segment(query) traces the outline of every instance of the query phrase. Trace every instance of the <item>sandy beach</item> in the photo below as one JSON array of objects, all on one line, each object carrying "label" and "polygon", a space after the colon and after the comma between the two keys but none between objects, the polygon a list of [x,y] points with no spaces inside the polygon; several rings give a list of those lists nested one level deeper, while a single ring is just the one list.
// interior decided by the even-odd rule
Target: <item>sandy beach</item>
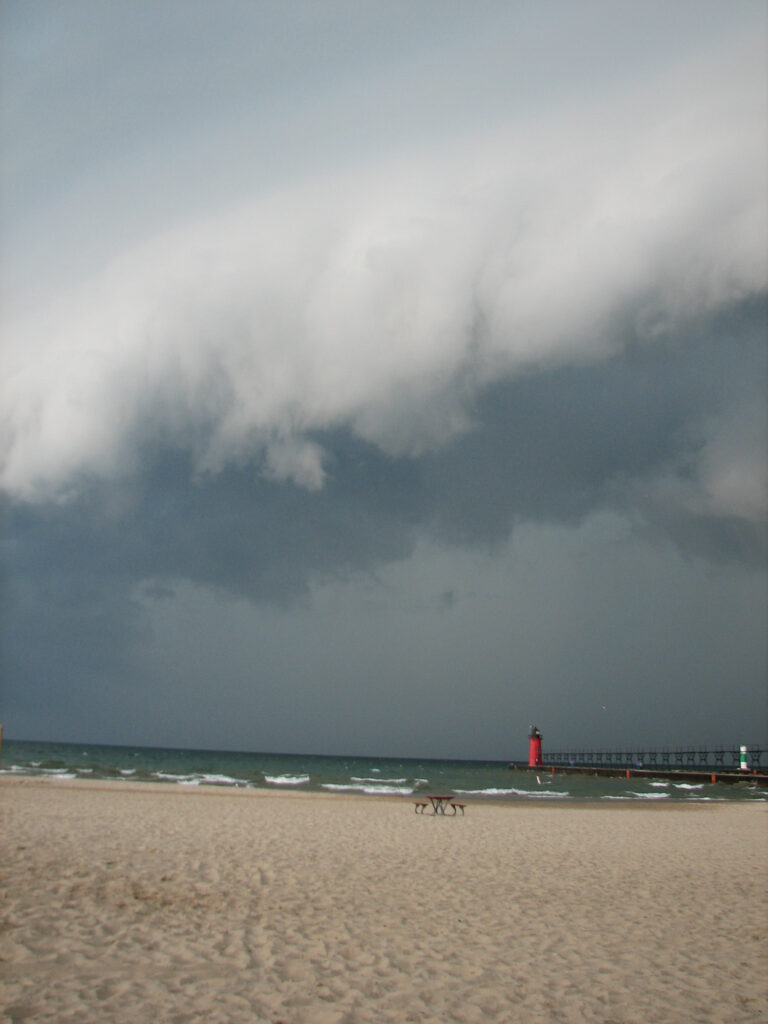
[{"label": "sandy beach", "polygon": [[416,816],[411,800],[134,784],[5,779],[0,782],[2,889],[1,949],[2,1021],[111,1022],[342,1024],[361,1022],[602,1022],[606,1024],[768,1021],[768,805],[739,803],[686,805],[469,805],[465,817]]}]

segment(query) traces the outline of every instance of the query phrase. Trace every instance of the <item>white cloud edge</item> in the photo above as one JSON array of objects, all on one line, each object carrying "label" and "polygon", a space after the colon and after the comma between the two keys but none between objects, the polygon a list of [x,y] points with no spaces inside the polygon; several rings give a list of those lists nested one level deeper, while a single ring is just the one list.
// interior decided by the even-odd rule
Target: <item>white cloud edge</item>
[{"label": "white cloud edge", "polygon": [[[617,346],[611,324],[630,307],[641,333],[672,332],[677,325],[767,288],[765,100],[752,96],[742,80],[715,80],[705,94],[696,76],[678,84],[674,108],[644,110],[646,97],[630,96],[599,111],[572,109],[526,126],[337,173],[280,191],[159,235],[116,259],[102,274],[54,298],[33,314],[4,325],[3,420],[0,484],[9,494],[31,501],[66,493],[80,475],[118,476],[131,467],[141,430],[154,431],[174,444],[193,444],[199,471],[214,472],[232,460],[255,459],[267,475],[316,490],[324,483],[324,452],[306,434],[343,425],[393,454],[415,454],[444,442],[468,425],[463,398],[495,379],[542,366],[602,358]],[[760,462],[760,437],[751,431],[748,449],[732,450],[727,416],[702,441],[698,473],[700,506],[751,518],[765,510],[751,468]]]}]

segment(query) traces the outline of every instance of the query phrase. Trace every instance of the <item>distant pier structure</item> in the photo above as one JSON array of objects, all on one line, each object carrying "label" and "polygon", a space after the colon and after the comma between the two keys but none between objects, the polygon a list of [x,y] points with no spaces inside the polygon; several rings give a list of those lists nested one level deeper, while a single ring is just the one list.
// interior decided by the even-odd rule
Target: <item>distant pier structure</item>
[{"label": "distant pier structure", "polygon": [[545,772],[605,776],[631,776],[731,782],[749,781],[768,786],[768,749],[758,744],[709,746],[695,745],[674,748],[628,747],[618,750],[572,748],[553,752],[542,753],[541,732],[533,726],[529,733],[529,762],[512,762],[508,767],[522,770],[534,768]]},{"label": "distant pier structure", "polygon": [[[559,767],[571,766],[593,768],[603,767],[694,770],[705,772],[729,770],[736,771],[740,770],[742,751],[741,745],[716,747],[694,746],[656,749],[645,747],[634,747],[621,750],[573,749],[546,753],[545,764]],[[746,744],[746,763],[749,771],[756,770],[762,773],[768,771],[768,750],[757,745]]]}]

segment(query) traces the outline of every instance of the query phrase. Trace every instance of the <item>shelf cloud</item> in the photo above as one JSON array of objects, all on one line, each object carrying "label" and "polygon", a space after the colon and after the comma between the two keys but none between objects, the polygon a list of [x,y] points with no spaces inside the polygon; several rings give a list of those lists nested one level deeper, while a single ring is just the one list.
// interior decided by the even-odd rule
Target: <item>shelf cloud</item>
[{"label": "shelf cloud", "polygon": [[[322,587],[343,588],[429,559],[436,580],[430,615],[469,615],[461,586],[437,570],[463,552],[478,565],[526,537],[599,524],[637,551],[668,545],[683,559],[697,559],[761,590],[768,517],[766,380],[768,165],[764,15],[755,7],[728,18],[714,5],[649,6],[642,11],[598,3],[542,9],[492,3],[472,16],[438,7],[289,5],[283,12],[230,0],[221,19],[168,2],[151,14],[118,3],[109,12],[78,2],[45,23],[18,8],[7,18],[6,192],[0,402],[0,491],[5,512],[6,609],[16,637],[7,646],[15,694],[61,665],[66,689],[85,676],[114,678],[114,693],[159,670],[136,653],[171,627],[160,618],[185,601],[246,601],[255,616],[272,606],[291,616]],[[757,640],[751,636],[747,707],[755,707]],[[246,642],[228,670],[243,695]],[[680,673],[686,694],[694,693],[694,658]],[[291,686],[276,654],[269,677]],[[733,605],[723,621],[745,618]],[[43,70],[26,73],[31,54]]]}]

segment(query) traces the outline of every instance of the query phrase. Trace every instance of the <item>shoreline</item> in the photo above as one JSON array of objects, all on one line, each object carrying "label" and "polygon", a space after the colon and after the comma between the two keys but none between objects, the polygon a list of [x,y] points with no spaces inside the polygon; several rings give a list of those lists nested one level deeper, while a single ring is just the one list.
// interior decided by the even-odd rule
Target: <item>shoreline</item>
[{"label": "shoreline", "polygon": [[710,777],[657,779],[634,776],[603,778],[591,773],[550,772],[542,769],[512,770],[508,762],[404,761],[375,758],[348,758],[171,750],[103,747],[81,748],[77,745],[20,743],[10,751],[0,778],[55,778],[61,785],[66,780],[103,780],[115,785],[120,782],[165,783],[186,787],[212,786],[223,789],[352,794],[370,796],[418,797],[430,792],[452,792],[459,801],[490,803],[528,801],[555,803],[571,800],[580,804],[592,801],[621,802],[673,802],[768,801],[768,790],[740,777],[736,785],[713,783]]},{"label": "shoreline", "polygon": [[[241,786],[209,783],[189,784],[160,780],[156,781],[117,779],[64,778],[55,776],[0,776],[0,792],[4,786],[38,786],[61,790],[65,789],[176,794],[182,796],[193,795],[264,799],[314,799],[334,801],[367,801],[374,805],[385,803],[407,807],[412,811],[417,794],[374,794],[357,791],[331,791],[255,785]],[[714,808],[726,806],[751,807],[768,805],[768,800],[738,801],[688,798],[668,799],[629,799],[606,797],[579,797],[551,795],[546,798],[471,795],[461,794],[461,798],[468,808],[479,807],[517,810],[523,808],[542,810],[548,807],[560,809],[648,810]]]}]

